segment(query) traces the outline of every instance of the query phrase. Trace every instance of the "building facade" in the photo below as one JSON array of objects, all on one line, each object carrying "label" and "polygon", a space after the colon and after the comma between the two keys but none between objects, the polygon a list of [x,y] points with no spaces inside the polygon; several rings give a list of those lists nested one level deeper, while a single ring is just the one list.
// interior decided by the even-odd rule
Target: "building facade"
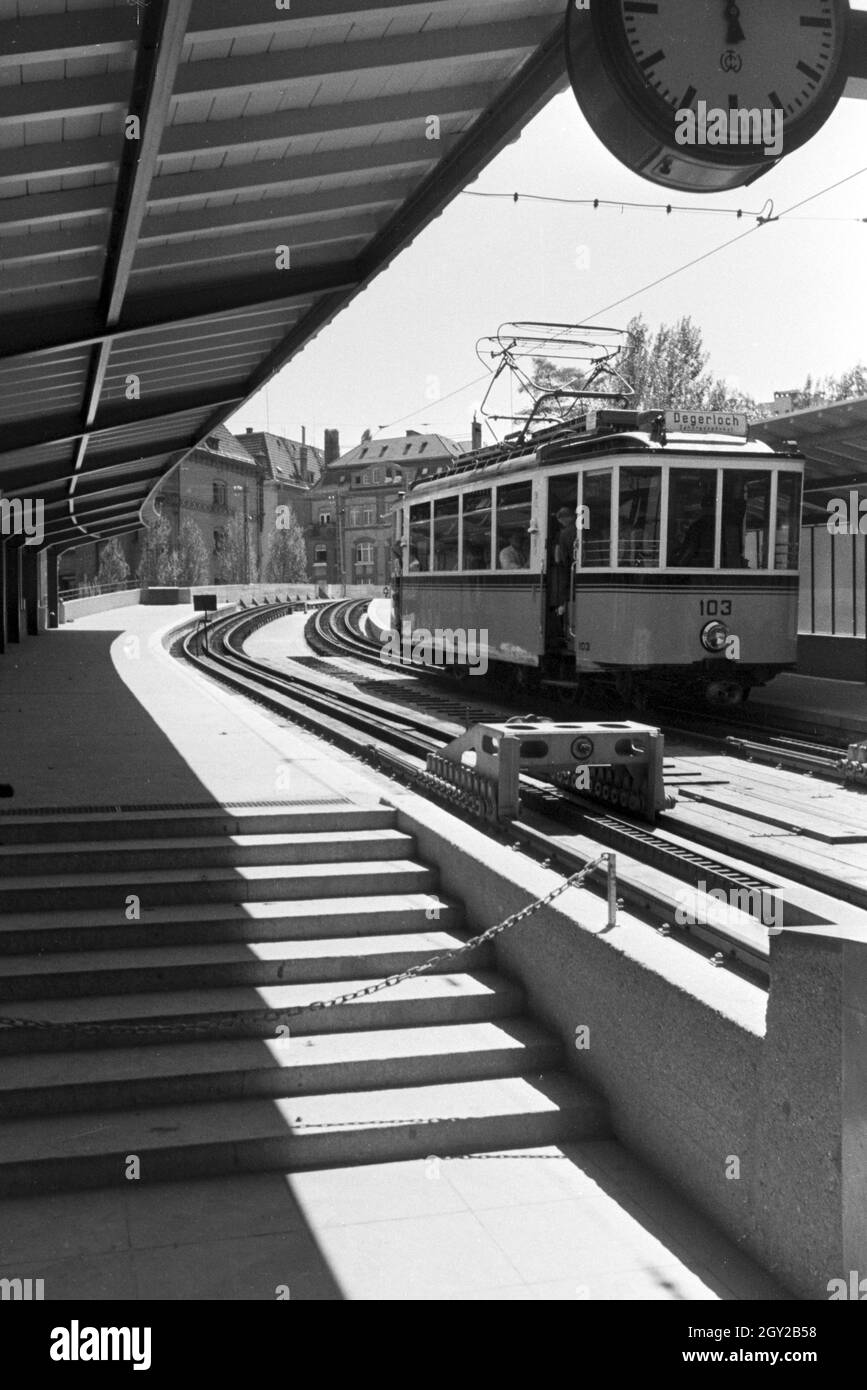
[{"label": "building facade", "polygon": [[[199,530],[207,558],[207,571],[201,583],[223,583],[241,579],[239,565],[249,581],[263,575],[276,529],[277,507],[289,505],[304,530],[311,524],[308,496],[323,467],[323,451],[305,443],[250,429],[238,437],[219,425],[162,480],[143,508],[144,521],[152,524],[158,515],[170,523],[169,549],[177,549],[183,522],[190,522]],[[97,542],[67,551],[61,559],[60,587],[69,591],[97,578],[103,543]],[[142,529],[120,539],[133,580],[138,574],[147,534]]]},{"label": "building facade", "polygon": [[394,526],[393,511],[400,497],[415,478],[432,475],[461,455],[465,447],[443,436],[409,430],[404,436],[365,440],[342,456],[329,461],[309,494],[308,571],[312,580],[321,584],[369,584],[384,586],[391,582]]}]

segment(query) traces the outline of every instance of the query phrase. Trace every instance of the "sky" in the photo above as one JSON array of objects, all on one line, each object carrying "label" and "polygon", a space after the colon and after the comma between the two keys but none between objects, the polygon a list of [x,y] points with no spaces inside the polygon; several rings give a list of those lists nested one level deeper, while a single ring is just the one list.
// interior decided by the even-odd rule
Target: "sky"
[{"label": "sky", "polygon": [[[838,375],[867,356],[867,100],[844,99],[815,138],[749,187],[722,194],[672,194],[628,171],[598,142],[569,91],[556,97],[388,268],[227,423],[239,433],[248,426],[298,438],[304,424],[309,442],[321,445],[325,427],[339,428],[342,452],[358,443],[366,427],[377,437],[428,429],[465,440],[486,383],[468,384],[485,373],[475,353],[476,340],[513,319],[583,322],[622,328],[639,311],[653,326],[689,314],[701,326],[712,372],[762,402],[776,391],[802,386],[806,376]],[[711,209],[685,212],[585,207],[472,196],[475,192],[514,192],[569,199],[594,198]],[[860,170],[856,177],[777,222],[759,226],[754,218],[771,198],[776,215]],[[644,293],[642,287],[753,227],[745,239]],[[741,220],[718,209],[744,210]]]}]

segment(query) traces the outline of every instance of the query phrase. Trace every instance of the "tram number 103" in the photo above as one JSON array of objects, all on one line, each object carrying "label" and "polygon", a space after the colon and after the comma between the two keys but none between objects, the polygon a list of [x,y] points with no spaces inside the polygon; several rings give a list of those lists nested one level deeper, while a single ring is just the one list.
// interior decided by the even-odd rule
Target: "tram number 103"
[{"label": "tram number 103", "polygon": [[732,602],[729,600],[723,600],[709,599],[700,602],[700,612],[701,616],[714,617],[720,616],[727,617],[731,615],[732,611]]}]

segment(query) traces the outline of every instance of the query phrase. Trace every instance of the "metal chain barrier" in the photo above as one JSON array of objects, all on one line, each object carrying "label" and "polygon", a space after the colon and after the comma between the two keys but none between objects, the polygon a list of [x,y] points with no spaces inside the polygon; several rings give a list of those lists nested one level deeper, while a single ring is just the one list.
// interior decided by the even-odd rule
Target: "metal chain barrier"
[{"label": "metal chain barrier", "polygon": [[[603,853],[542,897],[533,901],[524,908],[478,934],[462,945],[439,953],[419,964],[354,991],[333,997],[281,1009],[275,1009],[256,1015],[257,1021],[281,1023],[291,1017],[336,1007],[370,996],[425,973],[436,965],[456,958],[484,944],[509,928],[527,919],[552,902],[570,888],[582,886],[585,878],[605,861],[611,861],[612,855]],[[115,1032],[126,1034],[167,1034],[209,1032],[231,1026],[249,1017],[249,1010],[236,1010],[221,1017],[190,1021],[168,1021],[148,1023],[76,1022],[61,1023],[51,1020],[38,1020],[0,1015],[0,1029],[36,1031],[51,1030],[67,1033],[96,1035]]]}]

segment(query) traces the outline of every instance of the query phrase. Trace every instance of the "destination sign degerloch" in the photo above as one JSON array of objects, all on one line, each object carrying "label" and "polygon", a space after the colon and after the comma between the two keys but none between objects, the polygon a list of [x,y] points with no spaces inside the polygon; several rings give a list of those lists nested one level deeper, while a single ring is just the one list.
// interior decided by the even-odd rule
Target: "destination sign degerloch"
[{"label": "destination sign degerloch", "polygon": [[666,433],[698,433],[747,436],[747,418],[746,413],[719,411],[668,410],[665,413],[665,425]]}]

